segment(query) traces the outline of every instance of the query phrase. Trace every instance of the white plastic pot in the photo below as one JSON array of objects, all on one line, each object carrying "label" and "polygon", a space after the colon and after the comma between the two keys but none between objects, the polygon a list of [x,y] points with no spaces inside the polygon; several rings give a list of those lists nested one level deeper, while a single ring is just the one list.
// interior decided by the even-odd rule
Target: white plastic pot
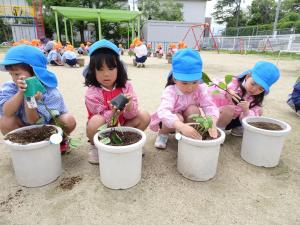
[{"label": "white plastic pot", "polygon": [[[249,163],[257,166],[270,167],[274,167],[278,165],[284,142],[285,138],[291,130],[291,127],[286,123],[282,121],[276,119],[265,117],[247,117],[242,120],[242,124],[244,129],[241,152],[241,156],[245,161]],[[283,130],[267,130],[254,127],[249,124],[249,122],[267,122],[279,125]]]},{"label": "white plastic pot", "polygon": [[218,159],[220,147],[221,143],[223,143],[225,138],[225,133],[220,129],[218,129],[221,135],[221,136],[216,139],[212,140],[198,140],[186,137],[183,134],[181,138],[178,142],[178,149],[177,168],[180,173],[185,177],[192,180],[197,181],[205,181],[210,179],[214,177],[216,173],[217,169]]},{"label": "white plastic pot", "polygon": [[[45,185],[57,179],[61,174],[61,161],[60,144],[53,144],[48,141],[44,141],[33,143],[23,145],[18,143],[14,143],[8,140],[4,140],[5,144],[10,150],[12,160],[17,182],[21,185],[27,187],[36,187]],[[8,134],[14,133],[33,128],[42,126],[44,125],[31,125],[33,126],[28,126],[17,129],[10,132]],[[58,134],[62,136],[62,130],[60,127],[54,126],[58,130]],[[47,126],[53,126],[52,124]]]},{"label": "white plastic pot", "polygon": [[116,127],[115,130],[120,131],[129,131],[137,133],[143,137],[138,142],[130,145],[124,146],[116,146],[106,145],[100,142],[98,138],[99,133],[102,134],[108,132],[111,128],[106,129],[95,134],[94,138],[94,142],[98,150],[99,160],[100,178],[103,185],[109,188],[114,189],[126,189],[131,187],[137,184],[141,178],[142,160],[142,149],[144,145],[146,140],[146,136],[144,132],[135,128],[127,127]]}]

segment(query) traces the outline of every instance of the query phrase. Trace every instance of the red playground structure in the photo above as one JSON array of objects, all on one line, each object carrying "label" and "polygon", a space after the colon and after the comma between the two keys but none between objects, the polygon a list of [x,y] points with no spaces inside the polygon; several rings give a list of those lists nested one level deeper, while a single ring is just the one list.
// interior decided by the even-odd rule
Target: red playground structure
[{"label": "red playground structure", "polygon": [[[204,38],[205,36],[206,38],[206,33],[208,32],[208,36],[207,37],[209,37],[213,40],[213,44],[212,48],[217,50],[219,54],[219,49],[212,32],[211,33],[210,25],[207,23],[203,23],[205,24],[194,25],[190,26],[183,39],[181,40],[184,42],[190,32],[192,32],[195,42],[194,48],[199,50],[199,51],[203,48]],[[197,37],[196,33],[196,29],[200,29],[201,32],[198,38]]]}]

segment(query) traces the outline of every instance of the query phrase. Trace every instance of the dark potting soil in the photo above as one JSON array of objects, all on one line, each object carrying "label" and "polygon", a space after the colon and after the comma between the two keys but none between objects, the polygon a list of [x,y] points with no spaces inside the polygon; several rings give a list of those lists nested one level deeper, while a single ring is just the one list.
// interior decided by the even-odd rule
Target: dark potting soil
[{"label": "dark potting soil", "polygon": [[44,126],[39,127],[26,130],[10,134],[5,137],[5,140],[8,140],[14,143],[17,143],[25,145],[26,144],[38,142],[46,140],[49,140],[51,135],[57,133],[57,131],[55,127],[49,126],[44,125]]},{"label": "dark potting soil", "polygon": [[[221,135],[222,134],[218,131],[217,130],[218,134],[217,138],[212,138],[209,134],[208,132],[204,133],[202,137],[202,140],[213,140],[219,138]],[[192,126],[192,127],[196,129],[196,125],[194,124],[190,126]]]},{"label": "dark potting soil", "polygon": [[60,183],[59,187],[64,190],[71,190],[74,186],[74,185],[82,180],[83,179],[79,176],[75,176],[71,177],[67,177],[62,179]]},{"label": "dark potting soil", "polygon": [[249,122],[250,125],[261,129],[270,130],[283,130],[283,128],[277,124],[266,122]]},{"label": "dark potting soil", "polygon": [[[118,136],[122,139],[123,143],[119,144],[110,143],[107,145],[116,146],[123,146],[130,145],[136,143],[143,138],[142,137],[140,134],[139,134],[129,131],[122,131],[124,132],[117,131],[113,131],[116,132]],[[109,137],[112,141],[112,132],[108,132],[103,134],[104,137]]]}]

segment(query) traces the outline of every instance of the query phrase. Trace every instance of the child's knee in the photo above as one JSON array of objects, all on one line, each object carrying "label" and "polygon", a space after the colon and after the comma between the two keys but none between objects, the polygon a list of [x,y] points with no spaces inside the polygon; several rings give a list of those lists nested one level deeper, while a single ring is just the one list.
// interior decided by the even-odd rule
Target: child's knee
[{"label": "child's knee", "polygon": [[234,107],[229,106],[227,107],[222,107],[221,111],[221,115],[224,117],[229,118],[233,118],[235,113],[234,108]]},{"label": "child's knee", "polygon": [[9,132],[22,126],[21,122],[17,117],[13,117],[1,116],[0,119],[0,129],[2,134],[4,135]]},{"label": "child's knee", "polygon": [[71,132],[75,129],[76,125],[76,121],[74,116],[70,114],[67,113],[62,115],[59,118],[60,120],[68,130],[70,132]]}]

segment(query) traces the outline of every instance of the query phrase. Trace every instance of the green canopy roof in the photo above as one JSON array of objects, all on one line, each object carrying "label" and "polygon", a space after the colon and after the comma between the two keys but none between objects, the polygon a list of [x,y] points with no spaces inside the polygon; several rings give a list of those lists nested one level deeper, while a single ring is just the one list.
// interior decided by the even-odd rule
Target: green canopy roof
[{"label": "green canopy roof", "polygon": [[106,9],[84,8],[69,7],[51,6],[51,9],[55,12],[57,12],[62,15],[62,16],[71,20],[97,21],[100,17],[101,21],[114,22],[128,22],[133,20],[137,17],[140,16],[140,13],[135,11],[120,10]]}]

